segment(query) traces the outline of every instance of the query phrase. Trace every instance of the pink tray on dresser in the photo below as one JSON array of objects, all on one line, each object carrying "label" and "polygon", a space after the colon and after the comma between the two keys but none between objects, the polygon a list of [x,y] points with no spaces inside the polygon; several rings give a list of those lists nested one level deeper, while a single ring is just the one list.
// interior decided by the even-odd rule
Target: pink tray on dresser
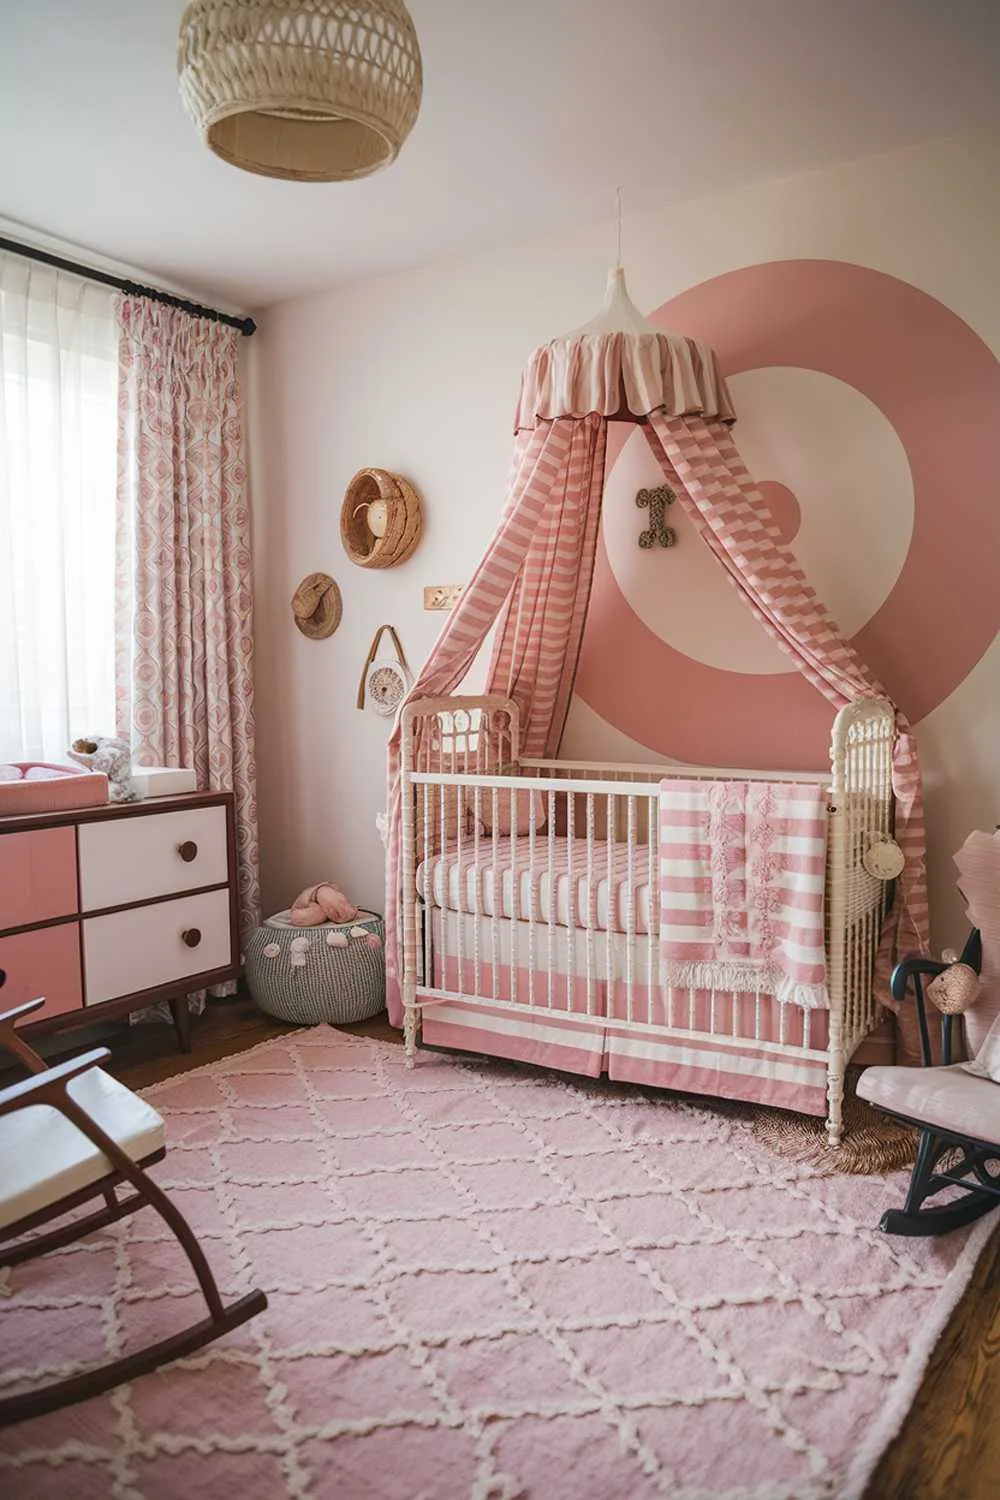
[{"label": "pink tray on dresser", "polygon": [[[56,812],[105,804],[109,801],[107,777],[102,773],[85,771],[78,768],[42,763],[11,763],[23,774],[19,780],[0,780],[0,817],[11,817],[43,812]],[[41,770],[61,773],[44,779],[29,779],[28,773],[33,770]]]}]

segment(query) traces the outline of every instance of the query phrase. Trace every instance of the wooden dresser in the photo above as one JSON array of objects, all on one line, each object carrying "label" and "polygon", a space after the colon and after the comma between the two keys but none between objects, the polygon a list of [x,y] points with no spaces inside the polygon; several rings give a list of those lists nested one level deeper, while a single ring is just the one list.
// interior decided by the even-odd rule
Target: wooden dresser
[{"label": "wooden dresser", "polygon": [[46,1002],[31,1030],[62,1030],[133,1010],[163,999],[170,1001],[182,1048],[190,1049],[187,993],[237,976],[239,956],[234,809],[231,793],[201,793],[0,820],[0,1009],[43,995]]}]

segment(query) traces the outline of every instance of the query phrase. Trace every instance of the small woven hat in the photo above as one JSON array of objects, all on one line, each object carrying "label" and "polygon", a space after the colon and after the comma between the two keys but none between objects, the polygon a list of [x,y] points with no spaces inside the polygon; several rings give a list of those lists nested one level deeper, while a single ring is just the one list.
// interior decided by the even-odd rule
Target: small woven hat
[{"label": "small woven hat", "polygon": [[342,604],[340,591],[334,580],[326,574],[316,572],[302,579],[292,598],[291,603],[294,620],[299,630],[310,639],[319,640],[332,635],[339,625],[342,615]]}]

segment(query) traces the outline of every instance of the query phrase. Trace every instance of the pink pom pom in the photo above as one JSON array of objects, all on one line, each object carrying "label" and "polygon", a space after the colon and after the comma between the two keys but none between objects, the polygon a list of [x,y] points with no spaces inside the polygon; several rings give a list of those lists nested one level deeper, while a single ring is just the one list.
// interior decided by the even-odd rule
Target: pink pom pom
[{"label": "pink pom pom", "polygon": [[369,932],[367,935],[367,944],[371,949],[376,950],[380,949],[382,945],[382,941],[380,937],[377,933]]}]

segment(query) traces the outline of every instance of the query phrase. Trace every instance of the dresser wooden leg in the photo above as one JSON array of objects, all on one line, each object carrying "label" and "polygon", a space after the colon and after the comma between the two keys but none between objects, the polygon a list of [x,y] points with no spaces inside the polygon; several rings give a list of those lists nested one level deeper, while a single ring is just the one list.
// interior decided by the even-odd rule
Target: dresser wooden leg
[{"label": "dresser wooden leg", "polygon": [[181,1052],[190,1053],[192,1048],[191,1026],[190,1013],[186,996],[170,1000],[170,1006]]}]

